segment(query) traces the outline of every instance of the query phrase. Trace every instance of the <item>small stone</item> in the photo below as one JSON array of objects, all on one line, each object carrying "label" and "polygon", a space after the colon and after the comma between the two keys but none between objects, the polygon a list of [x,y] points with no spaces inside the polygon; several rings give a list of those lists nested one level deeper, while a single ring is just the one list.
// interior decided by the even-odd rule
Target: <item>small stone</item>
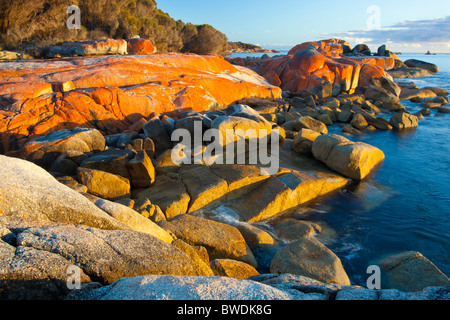
[{"label": "small stone", "polygon": [[395,129],[400,130],[411,128],[415,128],[418,127],[418,118],[414,115],[404,113],[400,113],[392,116],[389,122],[391,126]]},{"label": "small stone", "polygon": [[363,130],[368,127],[369,124],[368,123],[362,114],[355,114],[351,122],[350,123],[353,127],[359,130]]},{"label": "small stone", "polygon": [[259,275],[259,272],[252,266],[246,263],[234,260],[228,259],[216,259],[212,261],[211,260],[210,265],[212,270],[215,276],[232,278],[239,279],[247,279],[251,277]]},{"label": "small stone", "polygon": [[78,178],[81,183],[87,187],[89,193],[104,199],[113,200],[130,197],[130,184],[129,180],[120,176],[99,170],[83,168],[78,168]]},{"label": "small stone", "polygon": [[128,162],[127,166],[130,174],[131,185],[135,188],[145,188],[149,187],[153,182],[154,184],[156,172],[152,162],[145,151],[141,151],[136,154],[134,158]]},{"label": "small stone", "polygon": [[155,156],[156,151],[155,150],[155,145],[152,139],[150,138],[146,138],[143,143],[143,148],[149,157],[149,158],[153,159]]}]

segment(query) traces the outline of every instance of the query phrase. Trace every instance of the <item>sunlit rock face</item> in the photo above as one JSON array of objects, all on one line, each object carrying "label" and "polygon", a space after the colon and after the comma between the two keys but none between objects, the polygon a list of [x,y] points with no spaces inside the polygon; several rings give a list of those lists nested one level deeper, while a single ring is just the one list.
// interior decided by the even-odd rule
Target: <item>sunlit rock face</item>
[{"label": "sunlit rock face", "polygon": [[364,87],[370,84],[370,80],[374,78],[386,78],[392,80],[392,78],[386,71],[394,68],[395,62],[394,58],[382,56],[368,56],[353,52],[347,42],[337,39],[331,39],[315,42],[309,42],[300,44],[291,49],[287,55],[276,56],[269,59],[230,59],[233,63],[251,68],[267,79],[271,84],[279,86],[284,90],[294,93],[299,93],[305,90],[312,92],[321,98],[333,96],[343,92],[351,93],[358,87]]},{"label": "sunlit rock face", "polygon": [[125,131],[135,123],[166,113],[177,119],[177,114],[186,110],[204,111],[226,107],[236,101],[247,97],[270,98],[281,98],[281,89],[271,85],[262,77],[253,71],[240,66],[234,66],[219,56],[213,55],[204,56],[188,54],[152,54],[144,55],[74,57],[46,60],[5,62],[0,67],[0,151],[5,152],[17,150],[28,140],[60,130],[81,127],[96,128],[104,134],[111,134]]}]

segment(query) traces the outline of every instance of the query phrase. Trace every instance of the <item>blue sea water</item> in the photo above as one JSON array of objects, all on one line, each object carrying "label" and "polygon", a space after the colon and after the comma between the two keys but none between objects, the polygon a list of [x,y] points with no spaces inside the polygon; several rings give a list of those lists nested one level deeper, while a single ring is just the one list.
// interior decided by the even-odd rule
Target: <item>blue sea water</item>
[{"label": "blue sea water", "polygon": [[[420,121],[418,129],[403,132],[391,131],[377,131],[349,137],[354,141],[362,141],[380,148],[387,155],[384,163],[361,183],[350,186],[332,195],[308,204],[300,211],[309,213],[301,215],[302,220],[314,221],[322,226],[324,235],[316,236],[340,258],[353,284],[365,286],[368,277],[367,268],[386,256],[406,251],[418,251],[434,263],[441,271],[450,277],[450,113],[438,117],[434,109],[431,115]],[[420,87],[435,86],[443,88],[450,92],[450,54],[427,55],[423,54],[402,54],[400,60],[417,59],[437,64],[441,70],[436,76],[410,79],[399,79],[398,82],[413,82]],[[416,103],[402,101],[409,112],[414,113],[422,108]],[[329,128],[330,132],[343,134],[338,125],[334,125]]]},{"label": "blue sea water", "polygon": [[286,50],[280,50],[280,53],[232,53],[230,56],[230,57],[235,58],[258,58],[266,54],[272,57],[279,55],[285,55],[289,52]]}]

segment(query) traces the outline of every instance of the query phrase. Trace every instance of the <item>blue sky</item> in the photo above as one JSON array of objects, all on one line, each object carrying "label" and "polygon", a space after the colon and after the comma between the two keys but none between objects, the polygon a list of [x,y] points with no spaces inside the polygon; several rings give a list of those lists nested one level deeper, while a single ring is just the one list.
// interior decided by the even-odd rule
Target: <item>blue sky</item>
[{"label": "blue sky", "polygon": [[170,14],[174,19],[197,24],[209,24],[226,34],[230,41],[240,41],[257,44],[270,49],[289,49],[299,43],[337,37],[347,40],[353,45],[364,42],[374,49],[381,44],[387,44],[392,51],[419,52],[430,50],[434,52],[450,52],[450,0],[368,0],[352,1],[312,0],[308,1],[294,0],[223,0],[219,1],[203,0],[157,0],[158,8]]}]

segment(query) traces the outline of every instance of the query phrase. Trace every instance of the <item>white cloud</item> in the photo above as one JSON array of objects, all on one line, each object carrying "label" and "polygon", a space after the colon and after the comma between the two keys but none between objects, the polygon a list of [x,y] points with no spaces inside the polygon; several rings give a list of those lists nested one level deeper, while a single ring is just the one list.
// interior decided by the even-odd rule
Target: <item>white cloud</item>
[{"label": "white cloud", "polygon": [[429,48],[438,51],[447,51],[450,46],[450,16],[441,19],[423,20],[408,20],[392,26],[382,27],[378,29],[368,30],[354,30],[344,33],[333,34],[332,37],[336,37],[344,39],[355,45],[359,43],[365,43],[370,46],[378,46],[382,44],[389,44],[393,47],[404,50]]}]

